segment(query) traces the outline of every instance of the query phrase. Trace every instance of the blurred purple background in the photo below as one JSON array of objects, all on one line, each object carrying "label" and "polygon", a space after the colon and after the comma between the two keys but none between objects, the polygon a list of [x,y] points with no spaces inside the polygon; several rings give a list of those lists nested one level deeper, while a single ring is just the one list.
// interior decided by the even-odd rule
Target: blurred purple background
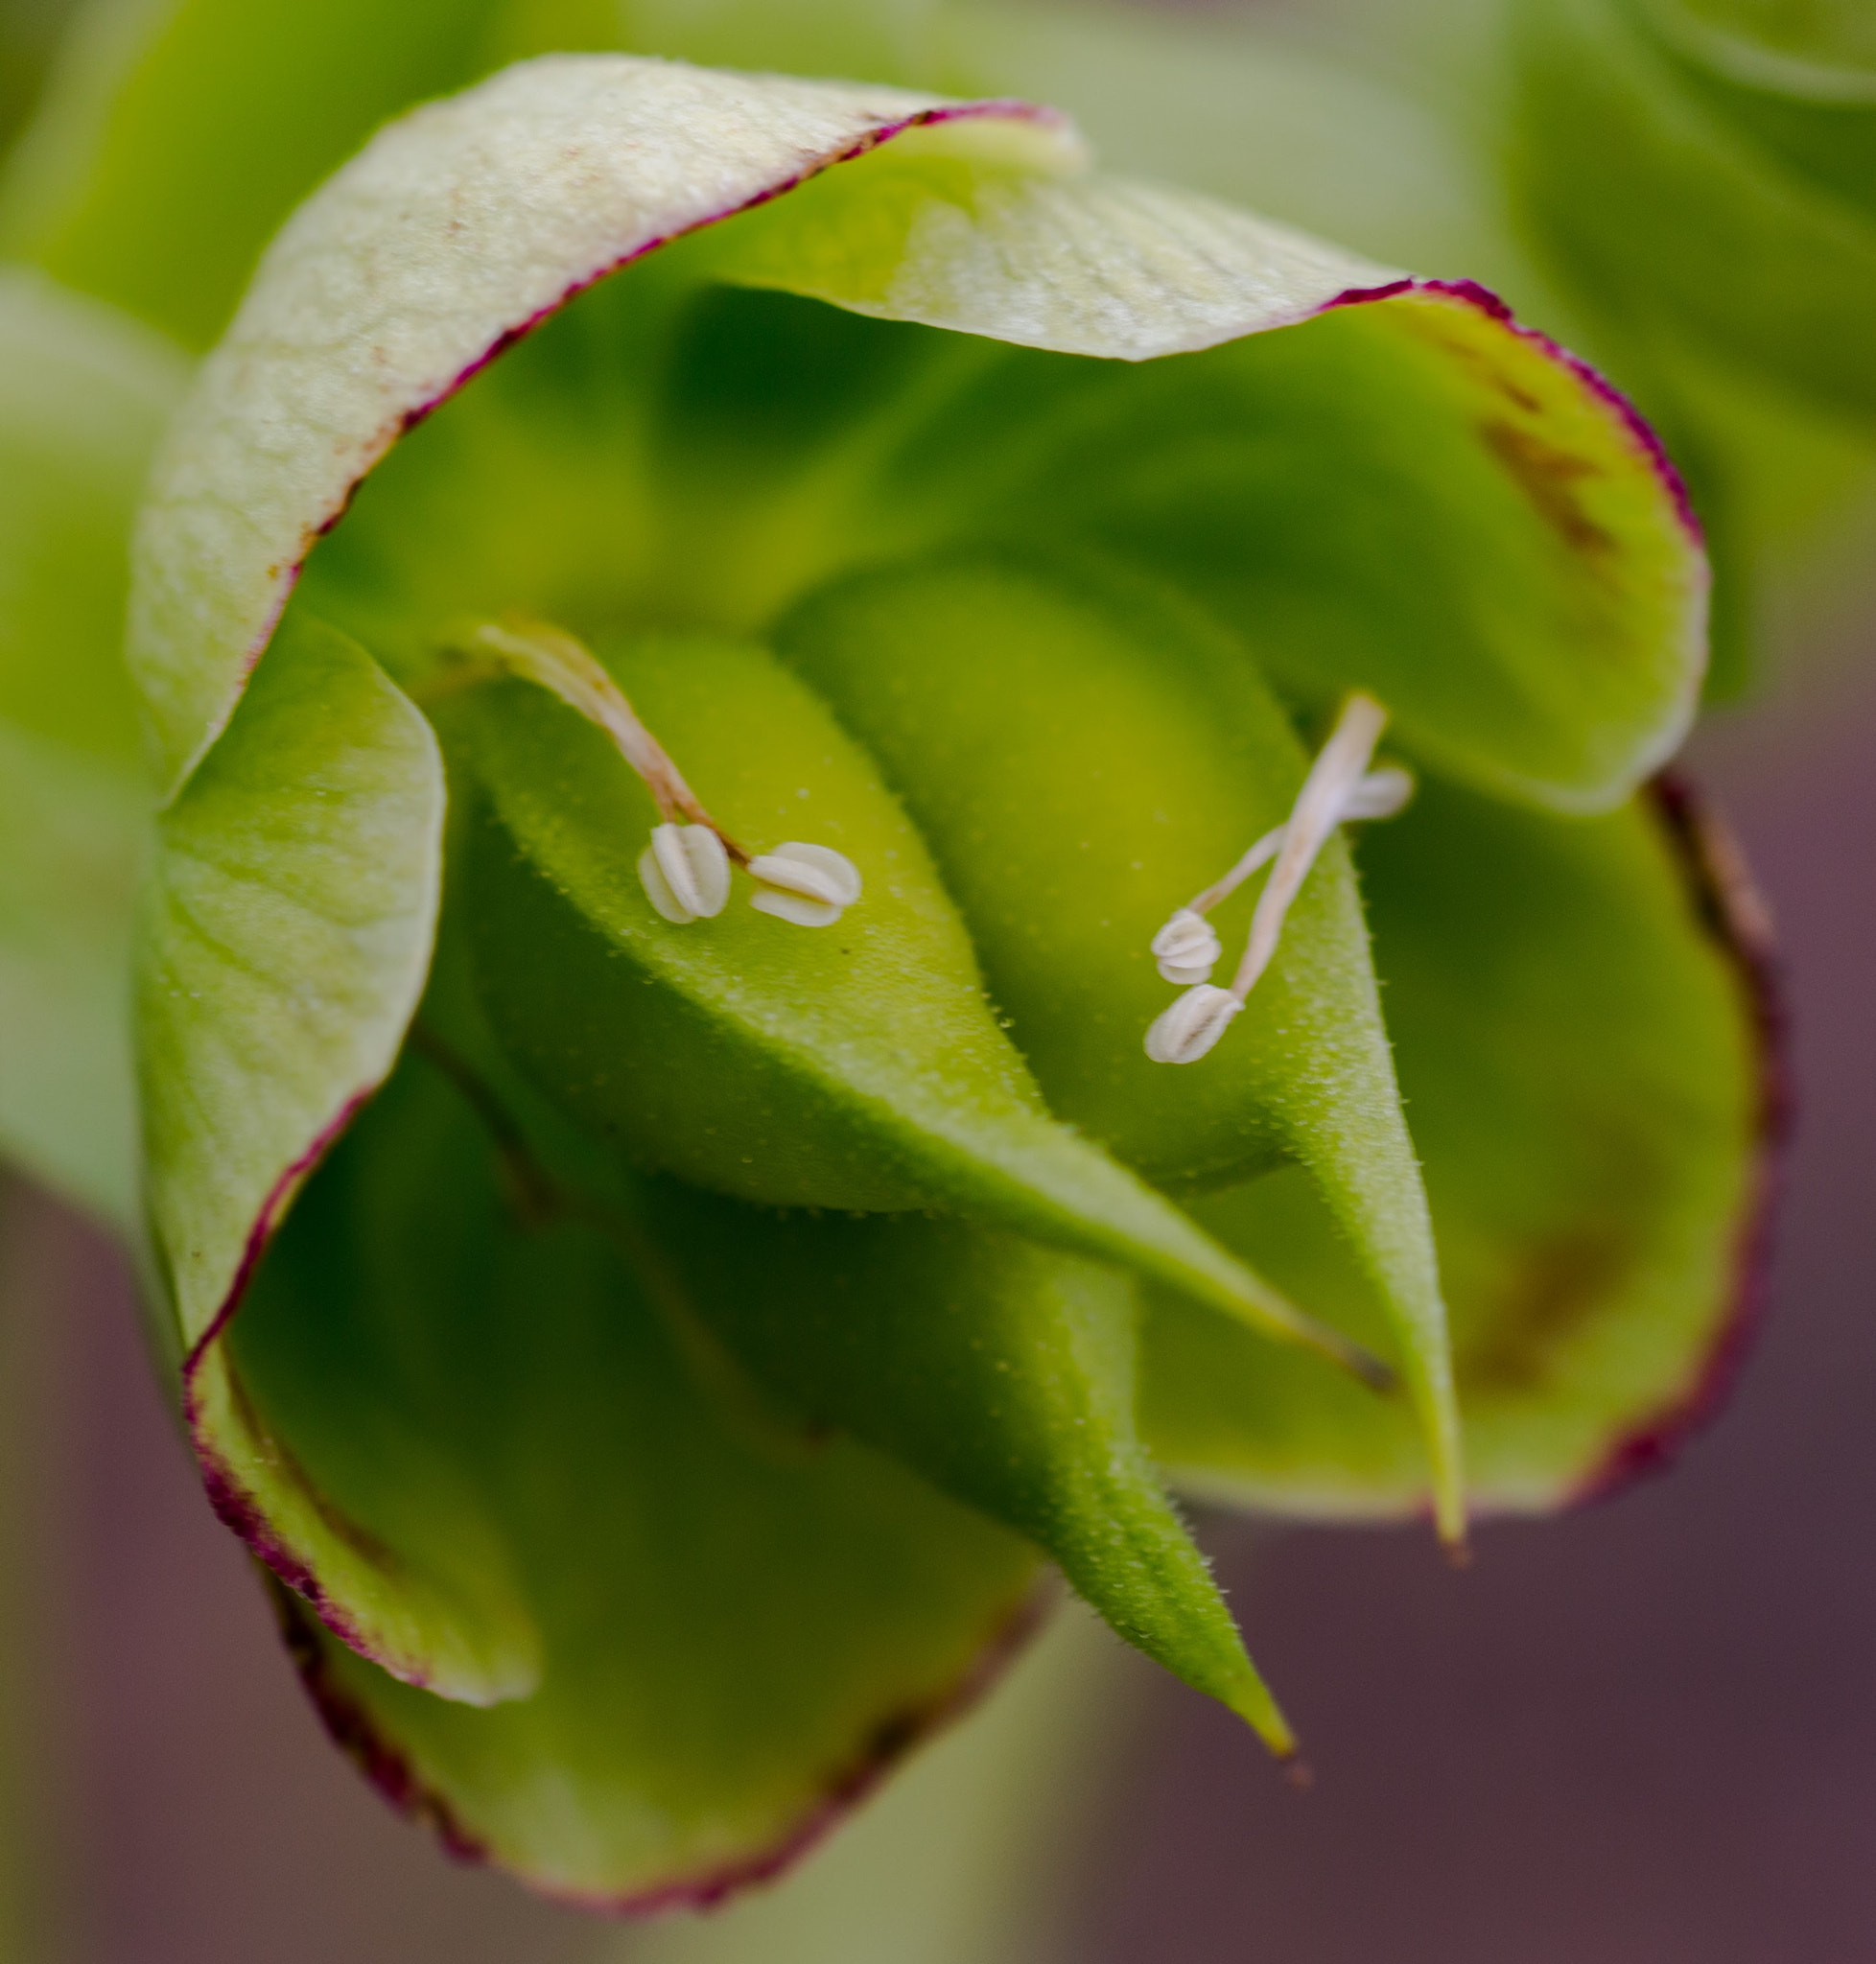
[{"label": "blurred purple background", "polygon": [[[1256,1546],[1229,1525],[1212,1538],[1255,1649],[1308,1738],[1319,1784],[1300,1796],[1270,1775],[1233,1720],[1161,1677],[1135,1673],[1146,1708],[1132,1768],[1077,1867],[1077,1964],[1847,1964],[1876,1953],[1876,625],[1810,619],[1780,633],[1807,654],[1770,701],[1704,735],[1695,763],[1742,833],[1782,926],[1802,1111],[1764,1337],[1731,1408],[1670,1478],[1559,1524],[1486,1530],[1471,1572],[1452,1575],[1419,1534],[1301,1532]],[[495,1880],[454,1868],[382,1808],[326,1744],[299,1696],[242,1554],[208,1515],[143,1354],[127,1281],[107,1250],[51,1205],[12,1192],[0,1224],[0,1296],[44,1319],[35,1343],[0,1367],[33,1373],[32,1434],[12,1442],[28,1466],[37,1534],[6,1581],[6,1600],[35,1602],[32,1669],[10,1687],[54,1752],[38,1804],[59,1866],[44,1881],[70,1939],[43,1964],[548,1964],[598,1954],[591,1930]],[[52,7],[12,0],[14,25]]]}]

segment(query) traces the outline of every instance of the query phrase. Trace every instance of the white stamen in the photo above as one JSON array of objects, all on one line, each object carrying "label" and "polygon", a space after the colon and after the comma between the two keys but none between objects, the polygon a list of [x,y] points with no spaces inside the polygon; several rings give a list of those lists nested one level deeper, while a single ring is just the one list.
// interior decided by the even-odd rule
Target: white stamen
[{"label": "white stamen", "polygon": [[715,829],[709,816],[668,754],[641,720],[612,676],[582,643],[558,629],[537,621],[505,624],[482,623],[468,638],[469,645],[495,659],[504,669],[551,691],[606,733],[628,764],[646,784],[666,821],[684,819]]},{"label": "white stamen", "polygon": [[1202,914],[1190,908],[1178,909],[1150,944],[1161,978],[1180,986],[1207,982],[1222,953],[1222,946],[1214,929]]},{"label": "white stamen", "polygon": [[1242,997],[1232,991],[1204,984],[1187,989],[1153,1022],[1145,1037],[1145,1052],[1153,1062],[1164,1064],[1190,1064],[1204,1057],[1217,1042],[1230,1023],[1246,1006]]},{"label": "white stamen", "polygon": [[496,669],[544,687],[603,731],[651,792],[662,818],[636,867],[653,909],[675,925],[718,915],[728,900],[732,861],[745,865],[759,884],[751,902],[758,910],[804,926],[832,925],[862,894],[862,878],[851,860],[832,848],[802,842],[786,843],[753,859],[716,825],[602,664],[575,639],[550,625],[518,620],[470,626],[454,645],[458,654],[478,655]]},{"label": "white stamen", "polygon": [[1387,719],[1387,712],[1372,697],[1358,691],[1348,698],[1330,738],[1314,762],[1296,802],[1276,862],[1255,909],[1249,942],[1231,990],[1242,1003],[1262,974],[1276,950],[1286,915],[1322,849],[1340,822],[1346,804],[1362,780]]},{"label": "white stamen", "polygon": [[721,840],[712,828],[700,825],[679,826],[668,822],[653,829],[650,845],[637,863],[641,881],[655,910],[665,919],[678,925],[720,914],[728,899],[731,864]]},{"label": "white stamen", "polygon": [[[1176,984],[1207,984],[1221,950],[1215,932],[1203,918],[1268,861],[1276,862],[1255,907],[1246,951],[1230,990],[1194,986],[1154,1023],[1146,1039],[1147,1054],[1158,1062],[1187,1063],[1208,1054],[1268,967],[1278,945],[1287,913],[1326,840],[1342,823],[1393,816],[1407,805],[1415,789],[1412,774],[1396,766],[1369,771],[1373,750],[1388,718],[1384,708],[1363,692],[1349,696],[1327,744],[1315,760],[1287,822],[1261,836],[1225,877],[1173,915],[1150,944],[1162,978]],[[1237,1005],[1225,1010],[1221,996]]]},{"label": "white stamen", "polygon": [[1190,904],[1191,912],[1208,913],[1220,904],[1265,864],[1277,856],[1287,835],[1287,824],[1273,829],[1258,839],[1222,879],[1195,898]]},{"label": "white stamen", "polygon": [[833,849],[809,843],[787,842],[749,861],[748,870],[760,886],[751,902],[758,910],[804,926],[832,925],[862,894],[862,878],[851,860]]}]

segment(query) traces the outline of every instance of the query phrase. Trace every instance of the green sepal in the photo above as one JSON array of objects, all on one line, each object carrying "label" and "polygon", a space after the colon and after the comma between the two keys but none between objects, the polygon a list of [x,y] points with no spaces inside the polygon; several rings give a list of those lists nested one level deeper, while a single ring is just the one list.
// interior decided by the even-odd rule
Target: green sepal
[{"label": "green sepal", "polygon": [[285,1574],[316,1596],[341,1629],[395,1670],[455,1696],[485,1701],[528,1691],[539,1671],[536,1636],[499,1568],[480,1555],[396,1558],[333,1510],[245,1391],[223,1340],[267,1242],[312,1167],[391,1067],[426,979],[438,904],[444,786],[439,753],[425,719],[346,638],[303,620],[285,631],[261,666],[225,736],[160,821],[140,931],[136,980],[147,1196],[156,1263],[169,1296],[171,1341],[182,1359],[184,1411],[217,1507]]},{"label": "green sepal", "polygon": [[[692,1376],[655,1278],[580,1209],[526,1211],[478,1110],[428,1061],[409,1061],[317,1173],[274,1244],[226,1344],[247,1396],[332,1509],[402,1562],[499,1557],[540,1638],[540,1678],[529,1695],[480,1710],[398,1681],[294,1611],[295,1641],[321,1710],[392,1800],[440,1828],[451,1846],[591,1908],[707,1903],[781,1866],[987,1679],[1029,1623],[1037,1558],[1026,1544],[861,1445],[775,1446]],[[414,1467],[428,1475],[415,1496],[402,1489]]]},{"label": "green sepal", "polygon": [[863,1211],[942,1206],[1152,1274],[1229,1314],[1304,1336],[1303,1321],[1237,1264],[1221,1258],[1176,1208],[1054,1118],[987,1004],[969,940],[919,838],[865,757],[809,690],[760,648],[693,637],[605,650],[611,672],[730,835],[757,853],[802,836],[848,854],[867,890],[833,928],[803,929],[754,912],[743,888],[718,918],[675,927],[655,913],[636,871],[658,811],[602,733],[540,690],[519,683],[483,684],[438,704],[449,743],[485,788],[492,814],[468,853],[471,931],[493,1026],[536,1084],[638,1160],[747,1200]]},{"label": "green sepal", "polygon": [[[1394,1075],[1355,882],[1341,842],[1326,850],[1292,910],[1275,961],[1222,1043],[1198,1064],[1176,1068],[1148,1060],[1141,1039],[1178,991],[1159,977],[1148,946],[1173,911],[1220,877],[1251,844],[1289,817],[1308,759],[1246,645],[1173,594],[1081,562],[982,550],[871,573],[818,594],[781,625],[777,644],[863,742],[917,825],[971,929],[991,994],[1054,1111],[1160,1184],[1217,1187],[1287,1157],[1307,1166],[1388,1308],[1387,1352],[1398,1356],[1424,1424],[1448,1532],[1462,1520],[1457,1419],[1434,1239]],[[1247,930],[1255,890],[1242,890],[1216,911],[1228,979]]]},{"label": "green sepal", "polygon": [[[1549,822],[1429,783],[1408,814],[1365,835],[1359,852],[1379,969],[1441,1251],[1466,1434],[1469,1495],[1481,1511],[1552,1511],[1663,1449],[1708,1397],[1750,1291],[1767,1122],[1761,1012],[1725,926],[1726,893],[1650,800],[1594,822]],[[1424,1473],[1400,1415],[1309,1382],[1278,1353],[1160,1300],[1146,1328],[1141,1422],[1152,1448],[1187,1490],[1301,1512],[1357,1517],[1405,1515],[1425,1506]],[[1196,1204],[1211,1228],[1358,1335],[1379,1327],[1379,1309],[1325,1211],[1298,1176],[1286,1173]]]},{"label": "green sepal", "polygon": [[1294,1750],[1294,1737],[1248,1658],[1225,1604],[1137,1438],[1134,1406],[1139,1302],[1130,1281],[1110,1270],[953,1222],[901,1218],[856,1221],[764,1215],[669,1186],[647,1203],[661,1244],[699,1315],[759,1379],[807,1414],[899,1459],[949,1494],[1036,1541],[1115,1631],[1184,1679],[1236,1711],[1280,1754]]}]

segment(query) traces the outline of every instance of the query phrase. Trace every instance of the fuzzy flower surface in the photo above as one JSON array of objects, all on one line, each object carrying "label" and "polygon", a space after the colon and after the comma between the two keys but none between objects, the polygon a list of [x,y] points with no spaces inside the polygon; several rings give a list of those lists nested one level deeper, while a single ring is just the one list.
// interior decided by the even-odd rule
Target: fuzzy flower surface
[{"label": "fuzzy flower surface", "polygon": [[[0,527],[0,738],[7,820],[0,1137],[143,1243],[154,1312],[212,1503],[270,1570],[307,1684],[340,1742],[447,1840],[566,1899],[612,1908],[710,1901],[784,1864],[914,1742],[983,1688],[1040,1612],[1048,1564],[1124,1637],[1291,1754],[1297,1745],[1182,1519],[1180,1495],[1308,1518],[1401,1519],[1552,1510],[1659,1458],[1708,1394],[1737,1328],[1770,1116],[1757,932],[1724,843],[1658,772],[1689,725],[1704,662],[1706,561],[1673,468],[1622,398],[1475,286],[1416,279],[1204,198],[1106,177],[1052,109],[590,54],[535,58],[391,122],[296,209],[193,374],[148,322],[189,331],[174,288],[87,296],[21,269],[1,284],[0,442],[51,518]],[[140,805],[111,612],[129,596],[129,666],[154,772]],[[115,1002],[133,970],[136,1147]],[[40,257],[77,285],[87,219]]]}]

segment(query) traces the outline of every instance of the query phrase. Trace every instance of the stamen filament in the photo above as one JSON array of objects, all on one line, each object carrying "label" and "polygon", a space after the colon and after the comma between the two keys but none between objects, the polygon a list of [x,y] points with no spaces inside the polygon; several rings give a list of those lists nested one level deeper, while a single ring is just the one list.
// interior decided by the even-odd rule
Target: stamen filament
[{"label": "stamen filament", "polygon": [[[1396,767],[1368,770],[1387,717],[1385,708],[1363,692],[1348,697],[1327,743],[1315,760],[1286,822],[1259,838],[1226,876],[1173,915],[1150,945],[1161,976],[1184,991],[1149,1027],[1144,1045],[1152,1061],[1170,1064],[1195,1063],[1214,1047],[1268,967],[1278,944],[1287,914],[1328,837],[1346,821],[1393,816],[1412,798],[1412,775]],[[1245,953],[1230,990],[1213,986],[1208,979],[1222,948],[1205,915],[1273,859],[1275,864],[1255,909]]]},{"label": "stamen filament", "polygon": [[1342,820],[1348,801],[1363,778],[1388,718],[1386,710],[1372,697],[1359,690],[1348,698],[1327,743],[1315,760],[1295,804],[1269,879],[1258,898],[1244,956],[1231,985],[1231,993],[1243,1003],[1274,956],[1287,913],[1321,851]]},{"label": "stamen filament", "polygon": [[716,824],[605,668],[576,639],[545,623],[517,621],[507,624],[482,623],[466,638],[472,649],[491,655],[506,671],[542,686],[607,733],[627,763],[648,787],[664,821],[670,824],[687,822],[714,831],[732,860],[746,867],[751,856]]},{"label": "stamen filament", "polygon": [[1188,903],[1190,911],[1200,914],[1208,913],[1220,904],[1265,864],[1278,856],[1286,839],[1289,828],[1287,822],[1273,829],[1258,839],[1226,876]]},{"label": "stamen filament", "polygon": [[760,911],[807,927],[832,925],[860,898],[862,878],[851,860],[832,848],[802,842],[785,842],[769,853],[752,855],[715,823],[604,666],[575,638],[549,624],[515,618],[504,623],[477,623],[447,643],[450,652],[468,659],[446,688],[492,674],[508,674],[544,688],[608,735],[624,760],[650,791],[661,816],[636,870],[654,911],[678,926],[720,914],[729,896],[731,860],[745,868],[758,882],[752,904]]}]

